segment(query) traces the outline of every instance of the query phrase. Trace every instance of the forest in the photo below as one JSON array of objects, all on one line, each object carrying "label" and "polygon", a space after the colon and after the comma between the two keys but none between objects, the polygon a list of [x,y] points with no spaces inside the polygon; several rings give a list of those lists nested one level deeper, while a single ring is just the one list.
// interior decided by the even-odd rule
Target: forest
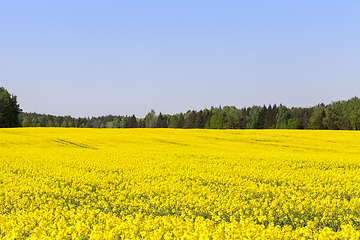
[{"label": "forest", "polygon": [[130,116],[111,115],[87,118],[76,118],[69,116],[57,116],[35,113],[20,112],[19,117],[19,124],[23,127],[65,127],[88,128],[181,128],[190,129],[194,128],[199,129],[317,129],[340,130],[359,130],[360,120],[360,100],[357,96],[348,100],[336,101],[326,105],[322,103],[315,106],[306,108],[298,107],[293,107],[289,108],[280,104],[258,106],[254,105],[246,108],[237,108],[233,106],[216,107],[206,108],[198,111],[194,110],[189,110],[185,113],[181,112],[173,115],[158,113],[152,110],[143,118],[138,118],[134,115]]}]

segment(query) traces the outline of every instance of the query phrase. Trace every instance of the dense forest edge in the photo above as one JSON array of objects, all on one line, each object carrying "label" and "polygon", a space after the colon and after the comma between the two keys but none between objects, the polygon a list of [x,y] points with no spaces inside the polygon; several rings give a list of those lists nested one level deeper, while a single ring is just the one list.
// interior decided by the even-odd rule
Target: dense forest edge
[{"label": "dense forest edge", "polygon": [[19,105],[16,96],[9,94],[5,88],[0,87],[0,127],[65,127],[88,128],[181,128],[190,129],[194,128],[199,129],[317,129],[340,130],[359,130],[360,120],[360,99],[356,96],[348,100],[335,101],[326,105],[322,103],[312,107],[303,108],[301,107],[293,107],[289,108],[281,104],[267,105],[259,106],[255,105],[245,108],[237,108],[233,106],[216,107],[206,108],[198,111],[194,110],[189,110],[185,113],[181,112],[173,115],[159,113],[158,115],[153,109],[143,118],[138,118],[134,115],[130,116],[111,115],[87,118],[76,118],[69,116],[55,116],[47,114],[31,113],[22,112]]}]

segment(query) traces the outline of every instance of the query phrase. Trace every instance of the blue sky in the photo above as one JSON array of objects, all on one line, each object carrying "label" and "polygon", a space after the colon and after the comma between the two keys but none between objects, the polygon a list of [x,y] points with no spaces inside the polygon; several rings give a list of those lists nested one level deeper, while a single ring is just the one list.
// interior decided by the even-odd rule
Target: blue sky
[{"label": "blue sky", "polygon": [[152,109],[158,112],[171,114],[219,106],[233,105],[239,108],[255,105],[282,104],[289,107],[294,106],[307,107],[338,100],[346,100],[356,95],[360,97],[360,1],[307,1],[188,1],[184,0],[162,1],[0,1],[0,84],[18,96],[18,101],[24,111],[58,115],[70,115],[77,117],[108,115],[133,115],[143,117]]}]

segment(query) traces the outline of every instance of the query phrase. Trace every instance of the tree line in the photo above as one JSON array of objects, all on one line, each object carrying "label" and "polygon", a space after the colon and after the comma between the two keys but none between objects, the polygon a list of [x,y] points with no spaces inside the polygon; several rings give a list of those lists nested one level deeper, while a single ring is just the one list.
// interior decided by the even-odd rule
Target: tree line
[{"label": "tree line", "polygon": [[308,108],[296,107],[289,108],[280,104],[278,105],[259,106],[255,105],[251,107],[238,109],[234,106],[212,107],[210,109],[194,110],[189,110],[185,113],[181,112],[173,115],[159,113],[158,115],[153,109],[143,118],[136,118],[135,115],[129,116],[118,116],[110,115],[98,117],[86,118],[74,118],[70,116],[56,116],[33,113],[21,113],[19,117],[23,127],[71,127],[94,128],[179,128],[190,129],[194,128],[201,129],[318,129],[341,130],[358,130],[360,125],[360,99],[354,97],[346,101],[337,101],[327,105],[323,104]]},{"label": "tree line", "polygon": [[87,128],[140,128],[145,127],[144,119],[136,119],[135,115],[129,116],[118,116],[110,115],[98,117],[86,118],[76,118],[69,116],[56,116],[43,114],[33,113],[25,113],[20,113],[20,118],[22,123],[21,127],[64,127]]},{"label": "tree line", "polygon": [[289,108],[281,104],[277,105],[259,106],[255,105],[245,108],[237,108],[233,106],[216,107],[206,108],[198,111],[194,110],[189,110],[183,114],[182,112],[172,115],[159,113],[158,115],[153,109],[143,118],[138,118],[134,115],[130,116],[111,115],[87,118],[76,118],[69,116],[56,116],[47,114],[31,113],[22,112],[18,103],[15,95],[11,95],[5,88],[0,87],[0,127],[65,127],[88,128],[179,128],[190,129],[194,128],[201,129],[318,129],[341,130],[359,130],[360,122],[360,99],[356,96],[348,100],[336,101],[326,105],[322,103],[312,107],[303,108],[301,107],[293,107]]}]

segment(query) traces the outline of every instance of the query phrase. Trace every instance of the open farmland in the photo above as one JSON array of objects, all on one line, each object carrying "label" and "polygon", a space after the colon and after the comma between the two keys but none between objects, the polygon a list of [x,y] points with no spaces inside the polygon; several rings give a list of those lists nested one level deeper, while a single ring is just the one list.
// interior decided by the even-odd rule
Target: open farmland
[{"label": "open farmland", "polygon": [[244,130],[191,130],[169,129],[79,129],[57,128],[0,129],[0,236],[9,239],[223,239],[301,239],[358,239],[360,235],[360,132],[354,131]]}]

